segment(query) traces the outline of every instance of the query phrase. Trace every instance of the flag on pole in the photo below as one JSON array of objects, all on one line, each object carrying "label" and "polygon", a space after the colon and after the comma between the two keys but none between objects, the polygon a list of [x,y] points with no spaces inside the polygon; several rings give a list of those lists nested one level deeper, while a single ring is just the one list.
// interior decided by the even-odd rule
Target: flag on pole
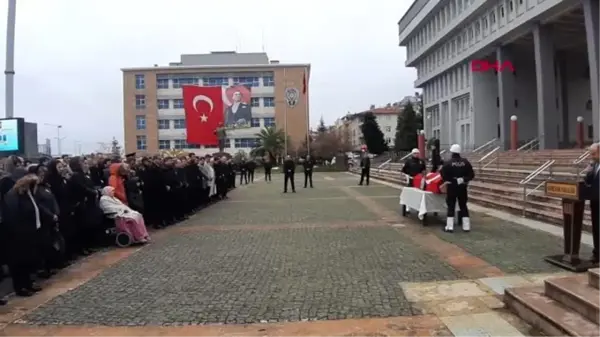
[{"label": "flag on pole", "polygon": [[186,125],[187,143],[201,145],[218,145],[218,137],[215,131],[224,121],[224,107],[222,91],[221,87],[182,86]]}]

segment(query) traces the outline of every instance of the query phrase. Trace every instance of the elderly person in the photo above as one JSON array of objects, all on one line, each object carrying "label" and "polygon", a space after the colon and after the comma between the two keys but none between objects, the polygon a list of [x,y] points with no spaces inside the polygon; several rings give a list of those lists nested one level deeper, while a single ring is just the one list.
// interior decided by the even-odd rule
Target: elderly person
[{"label": "elderly person", "polygon": [[599,241],[600,223],[598,215],[600,206],[599,197],[600,199],[600,143],[595,143],[591,145],[589,150],[592,161],[586,171],[584,181],[590,189],[589,195],[590,201],[590,206],[592,222],[593,244],[593,254],[591,260],[597,263],[599,260]]},{"label": "elderly person", "polygon": [[142,214],[132,209],[117,198],[115,196],[115,191],[113,187],[107,186],[102,189],[102,196],[100,199],[99,206],[107,217],[115,220],[115,224],[119,232],[125,232],[131,237],[133,242],[138,243],[146,243],[150,241],[150,238],[146,228]]}]

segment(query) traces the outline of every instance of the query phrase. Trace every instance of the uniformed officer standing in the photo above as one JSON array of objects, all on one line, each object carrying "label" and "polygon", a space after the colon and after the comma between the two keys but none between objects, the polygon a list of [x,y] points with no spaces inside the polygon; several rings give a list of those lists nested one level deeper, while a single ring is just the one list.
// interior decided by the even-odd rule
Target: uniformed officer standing
[{"label": "uniformed officer standing", "polygon": [[448,232],[453,232],[454,226],[454,220],[456,204],[458,202],[459,207],[462,217],[462,227],[465,232],[470,231],[470,222],[469,213],[467,205],[468,196],[467,185],[475,176],[472,166],[468,160],[460,156],[461,148],[457,143],[450,147],[451,156],[450,160],[443,165],[440,173],[444,182],[447,186],[446,205],[447,203],[447,222],[444,230]]},{"label": "uniformed officer standing", "polygon": [[305,180],[304,181],[304,188],[307,188],[308,182],[310,182],[310,188],[313,188],[313,182],[312,178],[313,170],[315,163],[311,156],[307,154],[306,158],[302,164],[303,164]]},{"label": "uniformed officer standing", "polygon": [[248,170],[247,163],[245,159],[242,159],[240,163],[239,162],[240,179],[239,184],[240,186],[243,185],[244,180],[246,185],[247,183],[248,185]]},{"label": "uniformed officer standing", "polygon": [[407,159],[402,169],[402,173],[408,176],[407,183],[407,187],[412,187],[412,181],[415,176],[423,173],[426,169],[426,165],[424,161],[419,157],[420,151],[416,148],[411,151],[411,158]]},{"label": "uniformed officer standing", "polygon": [[361,171],[361,175],[359,185],[363,185],[363,181],[366,177],[366,183],[367,187],[369,185],[370,173],[370,167],[371,163],[369,155],[364,149],[363,151],[360,163]]},{"label": "uniformed officer standing", "polygon": [[294,178],[295,168],[296,164],[289,154],[288,156],[287,154],[283,163],[284,177],[284,189],[283,193],[287,193],[288,187],[288,180],[291,184],[292,192],[295,193],[295,188]]}]

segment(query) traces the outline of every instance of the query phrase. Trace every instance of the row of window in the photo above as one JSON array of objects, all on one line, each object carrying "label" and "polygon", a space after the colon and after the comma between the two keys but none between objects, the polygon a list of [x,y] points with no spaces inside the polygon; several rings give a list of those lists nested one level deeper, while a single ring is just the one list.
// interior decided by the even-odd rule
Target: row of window
[{"label": "row of window", "polygon": [[[171,125],[171,120],[165,119],[158,119],[158,130],[171,129],[186,129],[186,123],[185,119],[178,119],[172,120],[172,128]],[[147,126],[146,116],[142,115],[138,115],[136,118],[136,130],[145,130]],[[270,127],[275,126],[275,118],[271,117],[266,117],[268,118],[263,118],[263,123],[262,127]],[[260,118],[251,118],[251,127],[261,127]]]},{"label": "row of window", "polygon": [[[503,3],[493,8],[489,12],[475,20],[468,25],[460,32],[426,58],[417,67],[417,72],[418,78],[434,73],[439,67],[452,62],[455,57],[466,51],[469,47],[482,40],[492,31],[496,30],[496,24],[502,25],[507,15]],[[519,9],[524,10],[523,0],[519,0],[516,6],[513,0],[508,0],[508,17],[514,16],[514,13]],[[498,16],[501,20],[496,20]]]},{"label": "row of window", "polygon": [[[168,108],[180,109],[184,108],[183,99],[157,99],[157,105],[158,109],[170,109]],[[261,100],[262,102],[262,107],[275,107],[275,101],[274,97],[252,97],[250,103],[252,107],[261,107]],[[136,108],[141,109],[145,108],[145,95],[136,95]],[[144,106],[138,108],[137,102],[138,102],[137,96],[144,96],[143,100]]]},{"label": "row of window", "polygon": [[[158,147],[160,150],[177,149],[188,149],[211,148],[217,148],[217,146],[202,146],[195,144],[188,144],[185,139],[177,139],[173,140],[158,140]],[[259,138],[234,138],[236,139],[225,139],[225,148],[231,148],[232,140],[233,140],[233,148],[255,148],[259,143]],[[136,146],[137,150],[142,151],[147,150],[147,137],[144,135],[137,135],[136,138]]]},{"label": "row of window", "polygon": [[[250,87],[257,87],[261,86],[268,87],[274,87],[274,76],[238,76],[234,77],[224,76],[214,76],[210,77],[197,75],[157,75],[157,89],[167,89],[171,88],[175,89],[180,88],[184,85],[213,86],[219,86],[244,85]],[[145,75],[141,74],[137,74],[135,77],[135,89],[142,90],[146,88]]]},{"label": "row of window", "polygon": [[[167,109],[171,108],[178,109],[183,109],[184,107],[183,99],[157,99],[157,105],[158,109]],[[252,97],[250,103],[252,107],[275,107],[275,101],[274,97]],[[146,108],[147,104],[146,95],[135,95],[135,106],[137,110],[142,110]]]},{"label": "row of window", "polygon": [[434,78],[423,85],[423,96],[424,104],[429,104],[463,89],[470,87],[471,81],[471,73],[468,64],[462,64],[462,65],[455,67],[441,75]]}]

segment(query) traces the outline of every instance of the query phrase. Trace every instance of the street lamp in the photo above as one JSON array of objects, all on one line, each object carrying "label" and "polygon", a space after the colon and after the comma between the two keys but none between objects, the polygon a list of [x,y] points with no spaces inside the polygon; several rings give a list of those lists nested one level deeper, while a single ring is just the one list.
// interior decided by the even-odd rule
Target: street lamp
[{"label": "street lamp", "polygon": [[55,127],[57,131],[57,136],[55,137],[57,140],[57,148],[58,156],[60,156],[62,155],[61,146],[62,140],[66,138],[67,137],[60,137],[60,132],[62,128],[62,125],[52,124],[48,123],[44,123],[44,125],[48,126]]},{"label": "street lamp", "polygon": [[16,0],[9,0],[8,3],[7,28],[6,50],[5,83],[5,118],[14,118],[14,77],[15,73],[14,68],[14,55],[15,33],[16,11]]}]

